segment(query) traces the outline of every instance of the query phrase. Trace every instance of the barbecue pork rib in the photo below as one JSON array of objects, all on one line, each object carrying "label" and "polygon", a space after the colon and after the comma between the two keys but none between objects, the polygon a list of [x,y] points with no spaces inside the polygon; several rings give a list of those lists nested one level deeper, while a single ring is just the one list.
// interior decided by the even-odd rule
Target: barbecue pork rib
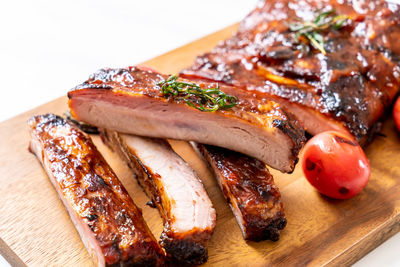
[{"label": "barbecue pork rib", "polygon": [[[241,22],[237,34],[221,43],[210,52],[198,57],[192,67],[181,72],[181,77],[214,81],[263,93],[267,97],[271,97],[283,107],[295,114],[306,130],[313,134],[328,130],[337,130],[350,133],[362,143],[377,129],[384,110],[390,106],[400,87],[400,9],[399,5],[381,0],[361,1],[317,0],[300,1],[288,0],[271,0],[262,2]],[[323,41],[323,47],[325,51],[314,48],[308,39],[297,34],[292,25],[299,23],[312,21],[325,12],[349,17],[339,29],[330,26],[318,32]]]},{"label": "barbecue pork rib", "polygon": [[286,225],[283,207],[279,190],[274,183],[272,175],[269,172],[265,164],[258,160],[236,152],[217,147],[190,142],[191,144],[198,153],[207,161],[217,180],[223,194],[231,208],[239,226],[245,239],[253,241],[270,240],[275,241],[279,240],[280,232]]},{"label": "barbecue pork rib", "polygon": [[[238,100],[237,105],[229,109],[220,109],[214,112],[204,112],[188,105],[184,100],[170,97],[166,98],[161,91],[159,83],[167,80],[167,76],[151,71],[146,71],[133,67],[123,69],[103,69],[92,75],[87,81],[73,89],[68,94],[71,113],[77,119],[93,125],[123,133],[160,138],[168,138],[192,141],[223,147],[246,154],[261,160],[270,166],[284,172],[291,172],[297,161],[298,152],[305,140],[303,129],[276,103],[264,97],[260,97],[245,90],[237,90],[228,86],[221,86],[220,90],[229,95],[234,95]],[[214,83],[204,82],[198,85],[204,88],[212,88],[218,86]]]},{"label": "barbecue pork rib", "polygon": [[164,262],[164,253],[152,234],[144,220],[141,211],[134,203],[123,186],[90,139],[91,138],[62,118],[52,114],[33,116],[28,122],[31,134],[30,151],[35,154],[42,164],[80,235],[82,240],[93,259],[98,266],[161,266]]},{"label": "barbecue pork rib", "polygon": [[215,227],[216,219],[216,213],[202,183],[192,168],[178,155],[174,151],[166,140],[122,134],[112,131],[102,129],[101,135],[104,142],[124,160],[133,172],[137,180],[151,199],[152,203],[157,207],[164,221],[164,230],[161,236],[161,243],[170,258],[179,264],[201,264],[207,261],[207,244]]}]

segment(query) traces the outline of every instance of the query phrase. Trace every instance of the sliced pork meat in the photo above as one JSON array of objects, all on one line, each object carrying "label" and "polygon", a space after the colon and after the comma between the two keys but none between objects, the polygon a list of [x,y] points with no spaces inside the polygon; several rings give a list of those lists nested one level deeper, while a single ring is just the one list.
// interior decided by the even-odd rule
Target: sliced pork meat
[{"label": "sliced pork meat", "polygon": [[286,225],[283,207],[279,190],[275,184],[272,176],[267,169],[265,164],[258,160],[239,153],[221,148],[208,145],[204,145],[191,142],[196,151],[206,160],[214,173],[223,194],[231,208],[235,216],[239,226],[245,239],[254,241],[269,240],[275,241],[279,240],[280,232]]},{"label": "sliced pork meat", "polygon": [[[232,107],[211,112],[198,110],[189,99],[167,96],[162,92],[160,83],[165,83],[169,80],[168,76],[163,75],[150,71],[145,71],[134,67],[123,69],[103,69],[94,74],[85,82],[69,92],[69,105],[73,116],[80,120],[93,125],[119,132],[151,137],[176,139],[192,141],[223,147],[249,155],[263,161],[272,167],[284,172],[291,172],[297,161],[298,152],[305,140],[303,129],[275,102],[267,98],[258,96],[245,90],[238,90],[228,86],[219,86],[219,92],[237,98],[237,104]],[[195,86],[205,89],[218,88],[217,84],[203,82]],[[180,83],[191,83],[186,80],[178,79]]]},{"label": "sliced pork meat", "polygon": [[[400,6],[392,1],[377,0],[365,1],[314,0],[306,1],[282,0],[270,0],[262,2],[242,21],[236,34],[220,44],[210,52],[198,57],[192,67],[182,71],[181,76],[190,79],[200,79],[218,82],[260,92],[267,97],[276,97],[275,101],[292,112],[312,135],[327,130],[337,130],[350,133],[363,143],[377,128],[377,124],[393,101],[400,88],[400,15]],[[323,25],[318,29],[307,28],[309,34],[317,36],[319,41],[314,41],[294,28],[320,19],[317,23]],[[332,23],[340,19],[340,24]],[[319,42],[319,47],[313,44]]]},{"label": "sliced pork meat", "polygon": [[35,154],[42,164],[80,235],[82,240],[97,266],[162,266],[164,262],[164,253],[152,234],[144,220],[140,209],[136,206],[119,180],[91,141],[90,137],[62,118],[51,114],[32,117],[28,122],[31,134],[30,151]]},{"label": "sliced pork meat", "polygon": [[178,155],[172,149],[166,140],[142,137],[132,135],[120,134],[114,131],[102,130],[101,132],[103,141],[122,157],[134,173],[136,178],[161,214],[164,222],[164,230],[161,236],[161,243],[168,255],[176,262],[182,264],[203,264],[207,259],[207,243],[214,229],[216,221],[216,213],[202,183],[192,168]]}]

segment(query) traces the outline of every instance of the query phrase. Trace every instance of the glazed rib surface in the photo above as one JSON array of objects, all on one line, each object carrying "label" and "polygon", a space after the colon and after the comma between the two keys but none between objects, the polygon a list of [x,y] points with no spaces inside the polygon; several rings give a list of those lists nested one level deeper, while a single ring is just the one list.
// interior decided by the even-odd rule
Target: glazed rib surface
[{"label": "glazed rib surface", "polygon": [[[161,93],[160,82],[164,81],[169,77],[150,71],[146,71],[133,67],[124,69],[103,69],[94,74],[85,82],[69,92],[69,106],[74,117],[90,124],[119,132],[151,137],[176,139],[194,141],[223,147],[253,156],[265,162],[270,166],[284,172],[291,172],[297,160],[298,152],[305,140],[303,129],[276,103],[266,98],[251,94],[245,90],[237,90],[226,85],[220,88],[224,93],[236,96],[239,104],[230,109],[221,109],[214,112],[203,112],[187,105],[184,101],[173,98],[167,98]],[[203,82],[199,84],[202,88],[216,87],[215,83]]]},{"label": "glazed rib surface", "polygon": [[114,131],[106,130],[101,130],[103,141],[117,153],[128,165],[152,202],[158,209],[164,221],[164,230],[161,236],[161,244],[174,262],[181,264],[202,264],[208,259],[207,244],[215,227],[216,219],[216,213],[202,183],[192,168],[178,155],[172,149],[166,140],[142,137],[132,135],[120,134]]},{"label": "glazed rib surface", "polygon": [[[382,116],[386,108],[390,106],[399,89],[400,83],[400,10],[399,5],[381,0],[359,1],[312,0],[304,1],[282,0],[264,1],[242,21],[236,34],[216,47],[210,52],[198,57],[192,67],[181,72],[181,76],[191,79],[202,79],[221,82],[254,91],[261,92],[269,97],[276,97],[275,101],[294,113],[306,129],[313,134],[332,129],[352,133],[360,142],[377,130],[377,123]],[[343,27],[337,30],[329,28],[321,32],[324,42],[325,54],[315,48],[304,38],[299,40],[295,32],[290,30],[290,25],[296,22],[312,21],[316,16],[325,11],[331,11],[348,17]]]},{"label": "glazed rib surface", "polygon": [[91,141],[90,137],[62,118],[52,114],[33,116],[28,122],[31,134],[30,151],[36,155],[42,164],[59,196],[66,208],[86,247],[98,266],[161,266],[164,261],[164,254],[144,220],[140,209],[136,206],[119,180]]},{"label": "glazed rib surface", "polygon": [[286,220],[279,190],[275,184],[272,176],[269,172],[264,163],[260,161],[242,154],[221,148],[208,145],[199,144],[192,142],[192,146],[199,152],[209,164],[217,180],[223,194],[231,208],[239,226],[245,239],[254,241],[269,240],[275,241],[279,240],[280,232],[286,225]]}]

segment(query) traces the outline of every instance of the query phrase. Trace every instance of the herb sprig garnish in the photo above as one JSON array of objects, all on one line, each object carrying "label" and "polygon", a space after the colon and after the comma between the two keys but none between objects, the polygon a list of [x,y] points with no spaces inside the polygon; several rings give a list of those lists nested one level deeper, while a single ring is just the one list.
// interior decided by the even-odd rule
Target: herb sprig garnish
[{"label": "herb sprig garnish", "polygon": [[324,37],[319,33],[330,28],[337,30],[343,27],[346,21],[351,18],[346,15],[337,14],[335,10],[328,10],[330,11],[323,12],[317,15],[313,21],[298,21],[290,23],[289,26],[289,30],[296,33],[296,38],[299,39],[302,35],[309,40],[312,45],[322,53],[326,56]]},{"label": "herb sprig garnish", "polygon": [[162,94],[168,97],[172,97],[178,100],[183,100],[188,105],[201,111],[212,112],[216,111],[219,109],[228,109],[234,107],[238,101],[236,97],[231,95],[228,95],[221,91],[218,84],[215,88],[209,88],[203,89],[198,85],[194,83],[190,83],[177,81],[177,77],[178,76],[174,75],[157,84],[161,87]]}]

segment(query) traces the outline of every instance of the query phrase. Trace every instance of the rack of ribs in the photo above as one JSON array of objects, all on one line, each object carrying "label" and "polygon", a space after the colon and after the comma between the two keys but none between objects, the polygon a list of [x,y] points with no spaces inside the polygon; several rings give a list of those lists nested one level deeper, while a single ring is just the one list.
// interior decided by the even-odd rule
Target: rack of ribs
[{"label": "rack of ribs", "polygon": [[[191,67],[181,72],[181,77],[218,82],[261,93],[277,102],[295,115],[308,132],[315,134],[328,130],[336,130],[351,134],[361,143],[365,143],[379,128],[379,122],[385,111],[390,106],[400,87],[400,6],[392,2],[380,0],[362,1],[314,0],[308,1],[272,0],[262,2],[242,21],[236,34],[220,44],[211,51],[197,58]],[[315,20],[319,12],[333,12],[347,18],[340,29],[327,28],[319,33],[323,41],[324,51],[317,50],[306,38],[299,38],[298,34],[291,29],[291,23],[306,22]]]}]

